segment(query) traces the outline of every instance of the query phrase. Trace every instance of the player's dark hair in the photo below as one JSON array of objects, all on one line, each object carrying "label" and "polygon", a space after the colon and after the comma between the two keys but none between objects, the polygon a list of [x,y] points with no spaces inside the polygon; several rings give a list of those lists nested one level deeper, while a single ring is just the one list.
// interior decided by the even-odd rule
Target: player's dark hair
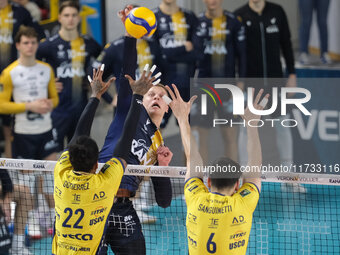
[{"label": "player's dark hair", "polygon": [[233,186],[238,181],[242,174],[240,169],[240,165],[236,162],[226,157],[221,157],[214,161],[211,166],[215,166],[215,167],[214,171],[209,171],[209,176],[211,180],[211,185],[216,188],[219,189],[229,188]]},{"label": "player's dark hair", "polygon": [[24,25],[20,26],[19,30],[16,34],[14,39],[15,41],[15,43],[20,43],[21,37],[24,36],[28,37],[29,38],[36,38],[38,41],[38,35],[36,31],[31,27],[23,26]]},{"label": "player's dark hair", "polygon": [[99,152],[98,147],[95,141],[89,137],[87,136],[79,136],[74,143],[69,146],[69,151],[70,161],[75,171],[90,172],[98,161],[98,156]]},{"label": "player's dark hair", "polygon": [[76,1],[65,1],[63,2],[62,2],[59,8],[59,14],[63,13],[62,12],[66,7],[70,7],[75,8],[78,12],[79,14],[80,10],[80,6],[78,2]]}]

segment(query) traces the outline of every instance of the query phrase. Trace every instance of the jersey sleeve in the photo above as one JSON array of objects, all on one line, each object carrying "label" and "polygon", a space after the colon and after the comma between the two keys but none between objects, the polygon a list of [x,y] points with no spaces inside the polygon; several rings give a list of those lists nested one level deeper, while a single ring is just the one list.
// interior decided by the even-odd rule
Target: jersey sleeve
[{"label": "jersey sleeve", "polygon": [[50,49],[51,45],[50,47],[49,43],[47,39],[42,39],[39,44],[39,46],[36,54],[36,58],[43,61],[50,63]]},{"label": "jersey sleeve", "polygon": [[56,173],[62,170],[71,169],[73,168],[71,162],[70,163],[69,151],[67,150],[65,151],[64,151],[57,162],[57,164],[55,166],[54,172]]},{"label": "jersey sleeve", "polygon": [[0,95],[0,114],[15,114],[25,112],[26,108],[25,103],[19,103],[11,102],[13,87],[12,81],[9,70],[5,69],[0,76],[0,88],[1,86]]},{"label": "jersey sleeve", "polygon": [[256,185],[252,183],[244,183],[240,189],[239,189],[235,195],[236,196],[241,200],[243,201],[243,202],[248,208],[252,212],[254,212],[256,208],[259,198],[259,191]]},{"label": "jersey sleeve", "polygon": [[51,99],[53,104],[54,109],[57,105],[58,105],[59,101],[58,93],[57,93],[55,81],[55,75],[53,70],[50,66],[50,71],[51,75],[50,76],[50,80],[48,86],[48,91],[49,99]]},{"label": "jersey sleeve", "polygon": [[187,205],[191,202],[191,200],[195,198],[198,195],[209,192],[207,188],[201,179],[193,177],[187,180],[184,186],[184,194]]},{"label": "jersey sleeve", "polygon": [[116,194],[120,185],[124,172],[124,165],[120,159],[118,158],[111,158],[110,160],[106,162],[104,166],[101,168],[100,173],[101,174],[108,178],[112,188],[113,188],[114,192],[114,194]]}]

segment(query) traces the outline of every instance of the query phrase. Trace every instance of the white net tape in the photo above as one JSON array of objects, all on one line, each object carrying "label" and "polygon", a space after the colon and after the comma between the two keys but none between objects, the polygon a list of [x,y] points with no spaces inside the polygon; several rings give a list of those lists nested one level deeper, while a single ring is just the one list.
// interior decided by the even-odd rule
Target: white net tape
[{"label": "white net tape", "polygon": [[[262,174],[262,181],[265,182],[293,183],[312,184],[331,185],[340,186],[340,175],[332,174],[308,173],[279,172],[278,172],[266,172]],[[162,166],[127,165],[124,175],[159,177],[163,177],[184,178],[186,173],[186,167]],[[16,159],[0,158],[0,169],[15,170],[25,170],[48,171],[53,171],[57,161],[30,160],[22,159]],[[100,163],[97,171],[99,171],[104,164]]]}]

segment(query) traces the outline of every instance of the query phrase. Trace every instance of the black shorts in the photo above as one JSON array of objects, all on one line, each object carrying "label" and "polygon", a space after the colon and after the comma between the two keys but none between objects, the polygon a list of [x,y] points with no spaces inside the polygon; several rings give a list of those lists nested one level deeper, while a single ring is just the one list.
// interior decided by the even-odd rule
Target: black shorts
[{"label": "black shorts", "polygon": [[7,126],[7,127],[11,126],[11,119],[12,121],[11,115],[6,115],[0,114],[0,119],[3,126]]},{"label": "black shorts", "polygon": [[108,223],[105,240],[106,244],[111,246],[112,251],[117,255],[142,255],[146,254],[145,240],[142,231],[142,227],[139,219],[131,201],[127,198],[118,198],[118,201],[114,203],[110,213],[108,217]]},{"label": "black shorts", "polygon": [[52,134],[52,130],[45,133],[32,135],[22,134],[18,134],[14,133],[13,135],[12,150],[13,158],[38,159],[42,160],[53,153],[57,152],[57,146]]}]

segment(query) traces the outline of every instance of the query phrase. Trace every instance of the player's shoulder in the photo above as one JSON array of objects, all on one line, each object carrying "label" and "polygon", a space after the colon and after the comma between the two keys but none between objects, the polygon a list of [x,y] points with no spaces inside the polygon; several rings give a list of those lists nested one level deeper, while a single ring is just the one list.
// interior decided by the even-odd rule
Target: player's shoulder
[{"label": "player's shoulder", "polygon": [[158,15],[162,15],[163,14],[159,7],[157,7],[153,9],[152,10],[156,16]]},{"label": "player's shoulder", "polygon": [[119,46],[124,44],[124,37],[121,37],[113,41],[112,42],[110,46],[112,45],[113,46]]},{"label": "player's shoulder", "polygon": [[192,18],[196,18],[196,14],[192,11],[184,8],[179,9],[184,13],[185,16]]},{"label": "player's shoulder", "polygon": [[53,70],[50,64],[47,63],[39,60],[37,60],[37,63],[41,68],[46,69],[50,71],[52,71]]},{"label": "player's shoulder", "polygon": [[13,62],[4,69],[3,72],[4,75],[9,75],[14,69],[15,71],[15,68],[19,66],[19,62],[20,61],[16,60]]},{"label": "player's shoulder", "polygon": [[249,12],[250,10],[249,6],[247,5],[249,4],[246,4],[242,6],[234,11],[234,14],[237,16],[241,15],[241,16]]},{"label": "player's shoulder", "polygon": [[40,44],[45,44],[45,45],[49,44],[48,45],[56,43],[60,40],[61,40],[61,38],[59,34],[56,34],[47,38],[42,39],[40,42]]},{"label": "player's shoulder", "polygon": [[29,13],[26,8],[25,8],[19,4],[14,2],[10,2],[11,7],[13,12],[16,13],[25,14]]},{"label": "player's shoulder", "polygon": [[227,10],[224,10],[223,14],[224,12],[224,14],[227,18],[228,22],[234,24],[238,24],[242,22],[242,20],[241,16],[236,14],[236,13],[231,12]]}]

